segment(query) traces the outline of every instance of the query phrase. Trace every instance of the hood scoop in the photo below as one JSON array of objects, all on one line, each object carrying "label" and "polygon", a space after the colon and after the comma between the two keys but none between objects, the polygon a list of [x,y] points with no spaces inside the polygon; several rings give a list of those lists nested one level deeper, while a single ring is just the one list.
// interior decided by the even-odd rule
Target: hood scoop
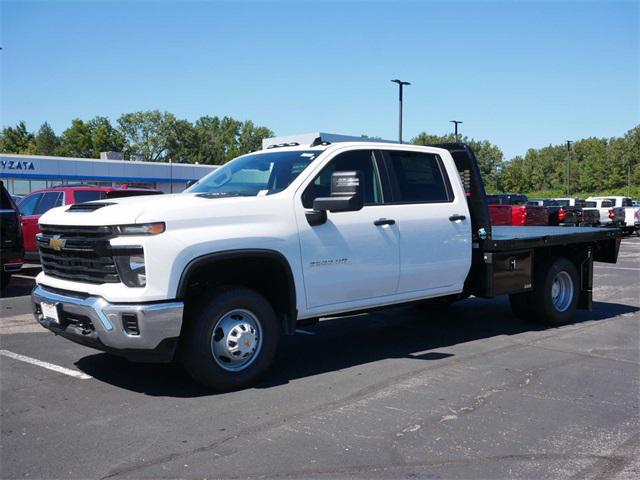
[{"label": "hood scoop", "polygon": [[92,212],[101,208],[111,205],[115,205],[115,202],[101,202],[99,203],[88,203],[74,204],[69,207],[66,212]]}]

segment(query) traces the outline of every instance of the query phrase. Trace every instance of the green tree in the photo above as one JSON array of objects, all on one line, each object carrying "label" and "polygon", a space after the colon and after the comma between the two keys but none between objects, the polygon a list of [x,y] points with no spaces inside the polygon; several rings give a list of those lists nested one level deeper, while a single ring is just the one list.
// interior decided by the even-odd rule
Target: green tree
[{"label": "green tree", "polygon": [[125,153],[128,157],[139,159],[145,161],[162,161],[168,154],[170,150],[169,145],[170,141],[169,136],[171,135],[176,119],[174,115],[167,112],[161,112],[157,110],[151,111],[142,111],[124,114],[118,120],[119,128],[124,137],[126,142]]},{"label": "green tree", "polygon": [[73,119],[70,127],[63,132],[61,138],[61,144],[56,153],[63,156],[86,158],[93,158],[93,147],[91,126],[86,122],[80,119]]},{"label": "green tree", "polygon": [[35,137],[36,149],[36,153],[40,155],[53,155],[60,144],[60,140],[48,122],[43,122]]},{"label": "green tree", "polygon": [[113,151],[118,152],[123,152],[126,142],[123,134],[114,127],[106,117],[97,116],[88,122],[91,139],[92,151],[92,157],[99,158],[101,152]]},{"label": "green tree", "polygon": [[25,122],[21,121],[14,127],[5,127],[0,134],[0,151],[4,153],[29,154],[33,154],[37,151],[35,140],[35,136],[27,130]]}]

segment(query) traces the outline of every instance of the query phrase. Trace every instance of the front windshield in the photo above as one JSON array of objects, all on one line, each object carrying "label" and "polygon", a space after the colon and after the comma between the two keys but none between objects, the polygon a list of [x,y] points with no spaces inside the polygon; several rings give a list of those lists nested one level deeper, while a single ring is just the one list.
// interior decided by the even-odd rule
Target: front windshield
[{"label": "front windshield", "polygon": [[196,192],[224,196],[258,196],[274,194],[283,190],[314,160],[321,154],[322,150],[309,150],[307,151],[280,151],[250,154],[234,159],[203,178],[186,191],[191,193]]}]

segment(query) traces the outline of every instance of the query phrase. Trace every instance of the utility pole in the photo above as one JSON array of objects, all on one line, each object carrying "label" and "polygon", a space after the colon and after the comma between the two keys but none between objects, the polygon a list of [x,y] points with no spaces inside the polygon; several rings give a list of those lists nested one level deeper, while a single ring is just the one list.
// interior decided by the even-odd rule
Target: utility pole
[{"label": "utility pole", "polygon": [[449,122],[455,124],[455,141],[457,144],[458,140],[458,124],[462,124],[463,123],[462,121],[452,120]]},{"label": "utility pole", "polygon": [[571,144],[575,142],[568,140],[566,141],[567,149],[567,166],[566,187],[566,193],[569,198],[570,195],[570,187],[571,165]]},{"label": "utility pole", "polygon": [[397,83],[399,87],[399,143],[403,144],[402,138],[403,104],[403,86],[412,84],[410,82],[402,81],[398,79],[395,79],[390,81],[393,83]]}]

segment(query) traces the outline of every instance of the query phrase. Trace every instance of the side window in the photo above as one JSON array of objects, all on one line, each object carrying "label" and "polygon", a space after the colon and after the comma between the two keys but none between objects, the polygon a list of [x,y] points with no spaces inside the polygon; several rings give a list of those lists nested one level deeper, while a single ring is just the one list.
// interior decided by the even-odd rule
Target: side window
[{"label": "side window", "polygon": [[101,191],[93,190],[79,190],[74,192],[75,203],[82,203],[97,200],[99,200],[103,198]]},{"label": "side window", "polygon": [[25,216],[34,215],[35,210],[38,203],[42,196],[41,192],[36,194],[30,195],[26,197],[20,202],[19,207],[20,213]]},{"label": "side window", "polygon": [[395,190],[394,203],[439,203],[452,201],[453,197],[448,179],[442,169],[438,155],[420,152],[401,151],[387,151],[390,164],[390,169],[393,173],[395,178]]},{"label": "side window", "polygon": [[340,154],[330,161],[322,170],[305,190],[302,196],[302,203],[305,208],[312,208],[314,199],[320,197],[329,197],[331,188],[331,177],[334,172],[345,171],[359,171],[362,173],[364,182],[363,188],[364,200],[365,205],[373,205],[383,203],[383,198],[380,178],[377,167],[373,150],[355,150]]},{"label": "side window", "polygon": [[603,200],[601,204],[601,208],[611,208],[615,206],[611,200]]},{"label": "side window", "polygon": [[35,210],[35,214],[39,215],[43,214],[52,208],[60,205],[59,200],[57,199],[61,199],[62,192],[48,192],[43,194]]}]

